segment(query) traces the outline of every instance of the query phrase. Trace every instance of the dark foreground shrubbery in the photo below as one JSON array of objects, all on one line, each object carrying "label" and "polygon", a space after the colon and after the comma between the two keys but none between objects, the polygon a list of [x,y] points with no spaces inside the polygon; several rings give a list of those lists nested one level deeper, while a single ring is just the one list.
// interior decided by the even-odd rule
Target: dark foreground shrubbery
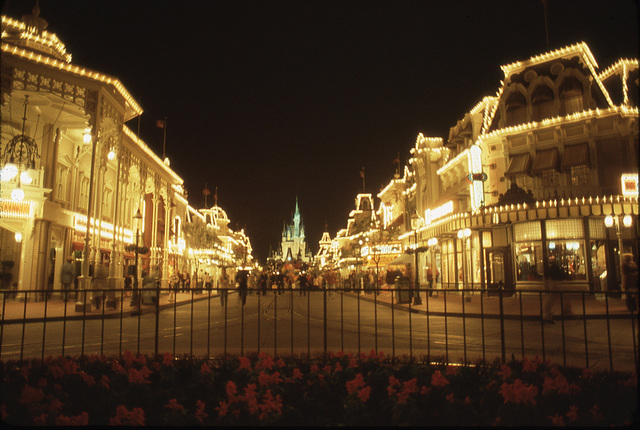
[{"label": "dark foreground shrubbery", "polygon": [[568,425],[591,426],[629,425],[637,419],[637,375],[628,373],[596,372],[591,370],[556,366],[538,359],[457,366],[412,363],[408,360],[388,360],[381,354],[331,354],[310,360],[287,357],[274,358],[264,353],[242,357],[231,356],[213,361],[184,356],[175,357],[167,354],[157,356],[135,355],[127,351],[122,358],[101,356],[67,357],[1,362],[0,413],[4,423],[22,425],[276,425],[319,426],[353,425],[374,426],[416,425],[425,426],[531,426]]}]

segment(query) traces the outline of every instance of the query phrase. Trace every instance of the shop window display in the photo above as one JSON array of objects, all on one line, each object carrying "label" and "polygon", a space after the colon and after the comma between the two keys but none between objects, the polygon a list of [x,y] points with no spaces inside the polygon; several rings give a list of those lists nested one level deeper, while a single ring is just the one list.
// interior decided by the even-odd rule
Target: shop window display
[{"label": "shop window display", "polygon": [[562,269],[565,274],[565,279],[569,281],[586,280],[586,270],[584,246],[583,241],[569,240],[552,240],[547,243],[549,257],[555,256]]},{"label": "shop window display", "polygon": [[516,243],[515,247],[516,255],[516,259],[517,281],[539,281],[543,280],[544,273],[543,254],[542,242],[530,242],[528,243]]}]

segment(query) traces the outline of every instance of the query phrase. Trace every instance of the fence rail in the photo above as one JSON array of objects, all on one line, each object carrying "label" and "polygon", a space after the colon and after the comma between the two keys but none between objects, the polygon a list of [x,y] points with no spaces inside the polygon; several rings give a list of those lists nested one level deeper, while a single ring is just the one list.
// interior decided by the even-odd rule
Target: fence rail
[{"label": "fence rail", "polygon": [[[20,291],[0,291],[0,360],[42,357],[53,355],[121,354],[126,350],[149,353],[167,352],[212,357],[222,354],[266,351],[310,357],[317,352],[383,352],[392,357],[407,356],[417,361],[465,362],[537,355],[563,364],[623,370],[638,370],[638,346],[637,313],[626,309],[628,296],[637,303],[637,293],[527,290],[511,292],[490,289],[440,290],[419,289],[422,304],[413,304],[413,291],[402,288],[372,291],[343,289],[315,290],[283,289],[266,291],[249,290],[243,306],[238,290],[201,290],[179,291],[158,288],[139,290],[138,298],[129,290],[96,289],[71,291],[71,300],[63,301],[61,293],[42,290]],[[546,322],[550,317],[547,309],[554,309],[553,324]]]}]

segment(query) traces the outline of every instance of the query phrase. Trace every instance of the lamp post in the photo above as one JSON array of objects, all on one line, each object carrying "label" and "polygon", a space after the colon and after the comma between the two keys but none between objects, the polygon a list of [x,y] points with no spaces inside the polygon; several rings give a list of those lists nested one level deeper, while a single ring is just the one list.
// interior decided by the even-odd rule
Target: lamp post
[{"label": "lamp post", "polygon": [[414,305],[422,305],[422,300],[420,296],[419,285],[419,280],[418,257],[418,234],[417,230],[419,226],[419,217],[416,213],[411,216],[411,225],[414,232],[414,253],[415,257],[414,278],[414,292],[413,296],[414,300]]},{"label": "lamp post", "polygon": [[[465,287],[467,275],[465,248],[466,242],[468,238],[471,234],[471,230],[469,228],[465,228],[458,231],[457,235],[460,240],[461,238],[462,250],[462,272],[463,270],[462,276],[463,290]],[[471,301],[471,297],[470,292],[464,295],[467,302]]]},{"label": "lamp post", "polygon": [[135,258],[134,263],[134,269],[135,267],[133,285],[134,289],[130,306],[139,306],[139,277],[138,264],[140,247],[139,246],[140,223],[142,216],[139,207],[137,211],[133,217],[134,223],[136,226],[136,235],[134,251]]},{"label": "lamp post", "polygon": [[616,215],[609,215],[605,217],[604,222],[606,227],[609,228],[613,227],[615,225],[616,234],[618,242],[618,251],[620,270],[622,266],[623,246],[622,230],[620,224],[621,221],[624,227],[631,227],[632,223],[632,219],[631,215],[626,215],[620,220],[620,216]]}]

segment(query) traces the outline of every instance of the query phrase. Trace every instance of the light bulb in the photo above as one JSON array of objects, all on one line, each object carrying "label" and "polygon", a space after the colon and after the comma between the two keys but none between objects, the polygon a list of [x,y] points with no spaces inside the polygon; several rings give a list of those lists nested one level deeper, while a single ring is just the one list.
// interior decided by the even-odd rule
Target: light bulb
[{"label": "light bulb", "polygon": [[16,201],[21,201],[23,200],[25,195],[23,190],[19,187],[14,189],[11,192],[11,198]]}]

